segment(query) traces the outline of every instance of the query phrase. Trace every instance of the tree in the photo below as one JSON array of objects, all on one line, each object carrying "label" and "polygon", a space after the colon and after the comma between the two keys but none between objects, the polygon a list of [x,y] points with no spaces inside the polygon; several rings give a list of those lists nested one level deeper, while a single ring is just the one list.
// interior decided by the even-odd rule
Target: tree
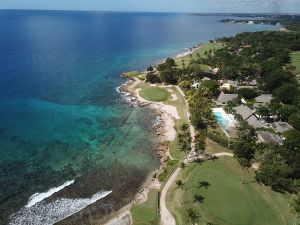
[{"label": "tree", "polygon": [[265,120],[268,120],[270,117],[271,113],[270,109],[266,106],[260,106],[256,109],[256,113],[260,116]]},{"label": "tree", "polygon": [[281,192],[283,191],[287,191],[291,192],[292,190],[292,182],[290,178],[291,172],[292,172],[290,168],[287,164],[284,159],[280,154],[275,152],[271,149],[267,149],[264,154],[260,167],[259,171],[256,174],[256,179],[260,182],[264,183],[265,185],[270,186],[273,190]]},{"label": "tree", "polygon": [[206,81],[202,81],[202,86],[208,88],[209,91],[211,92],[212,96],[216,96],[220,93],[219,89],[219,85],[216,81],[212,80],[204,80]]},{"label": "tree", "polygon": [[178,80],[178,72],[175,68],[169,67],[166,68],[160,72],[160,78],[164,83],[169,84],[177,84]]},{"label": "tree", "polygon": [[292,104],[297,97],[298,97],[299,93],[299,88],[297,84],[295,83],[284,83],[274,91],[274,94],[279,100],[280,101],[285,104]]},{"label": "tree", "polygon": [[172,67],[176,66],[175,60],[172,58],[167,58],[165,62],[168,66]]},{"label": "tree", "polygon": [[215,123],[215,118],[212,112],[213,102],[212,103],[211,93],[208,88],[203,87],[201,87],[195,91],[189,93],[188,99],[189,103],[190,110],[191,116],[191,121],[193,125],[194,125],[196,129],[207,129],[207,126],[211,124]]},{"label": "tree", "polygon": [[237,94],[239,94],[239,96],[249,100],[254,98],[258,96],[257,95],[256,91],[250,88],[242,88],[237,90]]},{"label": "tree", "polygon": [[161,82],[159,77],[153,72],[149,72],[148,74],[147,72],[146,78],[146,82],[155,83],[159,83]]},{"label": "tree", "polygon": [[192,81],[188,80],[182,80],[179,82],[179,86],[182,88],[186,89],[190,89],[192,85]]},{"label": "tree", "polygon": [[300,110],[296,112],[292,114],[291,114],[288,120],[291,125],[296,129],[300,131]]},{"label": "tree", "polygon": [[191,208],[189,208],[186,210],[188,215],[188,220],[192,222],[193,225],[196,223],[196,222],[200,217],[199,213],[195,210]]},{"label": "tree", "polygon": [[196,152],[200,153],[198,154],[203,154],[205,151],[206,146],[205,137],[204,135],[197,135],[195,138],[195,148]]},{"label": "tree", "polygon": [[176,183],[177,187],[181,189],[183,189],[185,185],[185,183],[181,180],[177,180]]},{"label": "tree", "polygon": [[153,66],[149,66],[147,69],[147,71],[152,72],[154,70]]}]

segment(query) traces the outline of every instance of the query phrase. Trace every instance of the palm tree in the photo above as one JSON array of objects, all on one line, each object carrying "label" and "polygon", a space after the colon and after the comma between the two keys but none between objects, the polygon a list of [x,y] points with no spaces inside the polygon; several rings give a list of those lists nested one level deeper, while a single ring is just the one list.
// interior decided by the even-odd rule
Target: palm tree
[{"label": "palm tree", "polygon": [[185,185],[185,184],[182,180],[178,180],[177,179],[176,184],[179,189],[183,189]]},{"label": "palm tree", "polygon": [[202,135],[197,135],[195,139],[195,147],[196,151],[200,154],[203,154],[205,151],[206,146],[205,137]]},{"label": "palm tree", "polygon": [[196,222],[200,217],[199,213],[195,210],[191,208],[190,208],[186,210],[188,215],[188,220],[192,222],[193,225],[196,223]]}]

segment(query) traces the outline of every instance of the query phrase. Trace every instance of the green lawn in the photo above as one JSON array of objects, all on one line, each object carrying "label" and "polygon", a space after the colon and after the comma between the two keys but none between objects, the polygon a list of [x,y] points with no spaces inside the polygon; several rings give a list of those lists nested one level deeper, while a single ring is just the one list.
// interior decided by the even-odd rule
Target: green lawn
[{"label": "green lawn", "polygon": [[231,151],[229,149],[222,146],[210,140],[208,140],[207,143],[206,150],[205,148],[205,153],[212,154],[216,153],[225,152],[231,153]]},{"label": "green lawn", "polygon": [[201,57],[205,57],[204,52],[207,51],[216,49],[216,50],[221,48],[224,46],[220,43],[207,43],[202,45],[201,46],[201,47],[196,50],[192,53],[192,57],[189,56],[191,55],[183,56],[185,57],[176,58],[175,61],[178,66],[182,66],[182,60],[184,60],[186,65],[188,65],[188,62],[192,60],[190,59],[197,59],[197,53],[199,53]]},{"label": "green lawn", "polygon": [[177,140],[173,140],[175,141],[170,142],[169,147],[169,152],[172,158],[177,160],[181,160],[183,159],[185,155],[183,151],[180,150],[178,144]]},{"label": "green lawn", "polygon": [[298,73],[300,73],[300,51],[296,52],[294,52],[291,54],[291,58],[292,64],[293,65],[295,66]]},{"label": "green lawn", "polygon": [[133,222],[132,225],[158,225],[157,211],[158,201],[158,190],[151,190],[148,195],[148,200],[143,203],[142,204],[131,207],[131,213]]},{"label": "green lawn", "polygon": [[[182,171],[178,179],[182,179],[185,183],[186,190],[178,189],[174,183],[167,197],[167,206],[175,217],[177,225],[185,225],[189,224],[187,217],[186,209],[193,208],[197,210],[201,216],[198,222],[199,225],[205,224],[209,222],[220,225],[284,225],[292,224],[292,215],[288,205],[288,201],[290,196],[277,193],[272,191],[268,187],[261,186],[254,182],[254,177],[252,173],[245,172],[244,184],[241,183],[242,174],[242,170],[236,160],[232,158],[227,157],[205,162],[201,165],[196,163],[191,164]],[[200,195],[205,198],[202,203],[194,202],[194,194]],[[199,187],[202,181],[202,185],[206,183],[208,186]]]},{"label": "green lawn", "polygon": [[145,87],[138,93],[142,96],[141,97],[149,101],[159,102],[163,102],[168,100],[170,98],[170,94],[166,89],[158,87]]}]

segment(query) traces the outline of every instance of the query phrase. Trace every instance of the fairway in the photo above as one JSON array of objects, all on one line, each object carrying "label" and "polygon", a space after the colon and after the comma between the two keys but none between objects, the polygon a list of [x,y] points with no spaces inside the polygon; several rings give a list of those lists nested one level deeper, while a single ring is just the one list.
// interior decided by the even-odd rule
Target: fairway
[{"label": "fairway", "polygon": [[296,52],[293,52],[291,55],[291,59],[292,65],[296,67],[297,72],[300,73],[300,51]]},{"label": "fairway", "polygon": [[139,93],[141,97],[149,101],[159,102],[163,102],[168,100],[170,98],[170,94],[166,89],[158,87],[147,87],[145,88],[141,89]]},{"label": "fairway", "polygon": [[158,190],[151,190],[148,195],[148,200],[143,203],[139,205],[136,205],[131,208],[131,214],[133,222],[132,225],[158,225],[157,211],[158,201]]},{"label": "fairway", "polygon": [[222,48],[224,46],[220,43],[207,43],[205,44],[201,44],[201,46],[192,53],[192,57],[189,56],[191,55],[187,55],[183,57],[175,58],[175,60],[176,64],[180,67],[182,67],[182,61],[183,59],[186,65],[187,65],[190,60],[191,62],[191,59],[195,59],[195,61],[198,57],[197,58],[197,53],[202,57],[206,57],[204,53],[206,52],[204,51],[215,50]]},{"label": "fairway", "polygon": [[[253,174],[245,172],[244,184],[242,184],[242,170],[235,159],[227,157],[205,162],[201,165],[196,163],[190,165],[182,171],[178,179],[182,179],[185,183],[185,189],[178,189],[174,183],[168,194],[167,199],[167,205],[174,216],[178,225],[192,224],[188,220],[186,209],[193,208],[197,210],[201,216],[198,224],[205,224],[209,222],[214,224],[223,225],[279,225],[292,224],[292,215],[288,205],[289,196],[280,194],[272,191],[268,188],[257,184],[254,179]],[[205,198],[202,203],[194,202],[194,194],[200,195]]]}]

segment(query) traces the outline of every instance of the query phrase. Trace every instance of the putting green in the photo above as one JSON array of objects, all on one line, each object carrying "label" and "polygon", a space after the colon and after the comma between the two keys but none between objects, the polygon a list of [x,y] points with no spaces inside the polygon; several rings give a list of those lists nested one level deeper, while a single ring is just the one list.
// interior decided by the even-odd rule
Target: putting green
[{"label": "putting green", "polygon": [[[214,224],[223,225],[279,225],[292,224],[292,216],[288,203],[290,196],[281,194],[272,191],[268,188],[257,184],[252,173],[245,171],[244,176],[244,183],[242,184],[243,171],[235,159],[226,157],[211,161],[206,162],[201,165],[194,163],[182,171],[178,179],[182,179],[185,183],[185,189],[178,189],[174,183],[167,197],[167,205],[174,216],[178,225],[189,224],[186,209],[193,208],[197,210],[201,216],[198,224],[205,224],[209,222]],[[200,195],[205,198],[202,203],[194,202],[194,195]]]},{"label": "putting green", "polygon": [[170,94],[166,89],[158,87],[146,87],[139,91],[140,96],[145,99],[149,101],[159,102],[163,102],[168,100],[170,96]]}]

